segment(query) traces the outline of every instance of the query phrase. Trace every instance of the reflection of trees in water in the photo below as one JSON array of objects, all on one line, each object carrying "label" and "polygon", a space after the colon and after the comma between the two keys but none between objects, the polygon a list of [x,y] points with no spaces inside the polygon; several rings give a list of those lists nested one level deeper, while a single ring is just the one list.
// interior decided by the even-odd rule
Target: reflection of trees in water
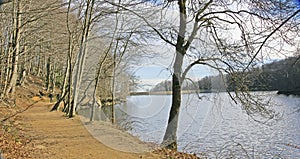
[{"label": "reflection of trees in water", "polygon": [[136,133],[136,129],[142,128],[148,125],[145,125],[144,121],[139,118],[134,117],[130,116],[126,113],[117,107],[116,108],[116,120],[118,127],[126,131],[129,131],[133,133]]},{"label": "reflection of trees in water", "polygon": [[[110,121],[111,119],[111,111],[112,107],[110,106],[101,106],[103,107],[99,107],[95,108],[94,122],[95,121]],[[79,110],[78,109],[78,114],[86,118],[90,118],[91,114],[91,108],[84,108]]]},{"label": "reflection of trees in water", "polygon": [[135,134],[138,133],[138,130],[143,129],[145,129],[145,127],[149,127],[150,125],[150,124],[139,118],[132,117],[125,115],[118,118],[118,119],[117,123],[120,128],[126,131],[129,131]]},{"label": "reflection of trees in water", "polygon": [[[208,158],[274,158],[280,156],[279,158],[300,158],[296,155],[299,150],[285,145],[298,145],[293,143],[297,142],[297,138],[299,121],[295,110],[299,109],[299,99],[282,96],[278,96],[273,93],[269,93],[255,92],[256,95],[264,95],[266,101],[269,96],[274,98],[274,106],[278,112],[284,111],[288,116],[279,121],[264,124],[255,122],[249,119],[247,115],[242,112],[238,105],[233,105],[226,93],[213,93],[205,94],[206,98],[198,101],[196,96],[184,95],[185,97],[190,96],[192,101],[196,100],[199,102],[183,102],[182,112],[180,120],[179,134],[178,139],[179,145],[178,150],[186,152],[190,152],[202,155],[201,152],[205,152]],[[138,111],[135,109],[127,109],[121,106],[116,106],[116,112],[117,124],[122,129],[127,131],[133,135],[138,136],[141,140],[159,143],[163,134],[164,126],[167,116],[165,115],[167,111],[161,115],[158,115],[146,118],[130,116],[130,111]],[[151,96],[146,97],[140,95],[140,100],[148,101]],[[127,108],[130,108],[134,102],[126,104]],[[189,124],[190,120],[186,120],[193,116],[195,118],[191,120],[193,124]],[[197,110],[192,108],[198,108],[202,111],[192,114]],[[151,107],[157,103],[152,102]],[[280,153],[283,149],[285,152]],[[288,143],[281,143],[283,141]],[[137,100],[138,95],[135,99]]]}]

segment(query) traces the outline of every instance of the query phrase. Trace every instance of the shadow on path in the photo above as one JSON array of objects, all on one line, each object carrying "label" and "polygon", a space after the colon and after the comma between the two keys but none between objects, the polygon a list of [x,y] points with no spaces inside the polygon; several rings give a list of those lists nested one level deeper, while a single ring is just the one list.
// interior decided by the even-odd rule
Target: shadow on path
[{"label": "shadow on path", "polygon": [[[36,101],[31,104],[27,106],[26,107],[25,109],[18,111],[15,113],[7,117],[2,120],[1,119],[1,123],[2,123],[15,116],[19,114],[24,112],[33,106],[40,101],[42,100],[37,100],[39,101]],[[1,158],[1,154],[0,157],[0,159],[2,159],[4,158]]]}]

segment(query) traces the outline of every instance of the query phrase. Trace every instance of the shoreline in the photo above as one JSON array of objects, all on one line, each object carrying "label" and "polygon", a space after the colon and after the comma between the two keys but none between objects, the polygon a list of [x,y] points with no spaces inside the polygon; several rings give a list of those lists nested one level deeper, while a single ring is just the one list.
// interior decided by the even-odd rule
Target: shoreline
[{"label": "shoreline", "polygon": [[[160,158],[159,154],[155,154],[150,152],[136,153],[124,152],[111,148],[100,142],[93,136],[90,133],[82,123],[79,116],[72,118],[67,118],[64,113],[58,111],[56,112],[50,112],[53,103],[49,103],[47,98],[40,98],[35,96],[30,99],[16,99],[16,105],[21,110],[16,110],[8,114],[8,110],[13,110],[16,108],[2,107],[0,114],[2,114],[4,119],[11,116],[13,116],[0,123],[0,148],[4,158],[36,158],[53,159],[62,158],[71,159],[76,158],[99,159],[134,159],[138,158],[149,159],[153,159]],[[108,128],[105,126],[104,130]],[[2,115],[0,119],[2,120]]]},{"label": "shoreline", "polygon": [[[116,125],[111,124],[110,122],[102,121],[89,121],[89,119],[81,115],[79,115],[80,118],[84,127],[89,131],[92,136],[100,142],[109,147],[116,150],[124,152],[135,153],[145,153],[151,152],[159,148],[159,145],[152,143],[144,142],[137,137],[121,129]],[[131,148],[135,146],[135,149]]]},{"label": "shoreline", "polygon": [[[139,158],[146,159],[154,159],[185,158],[196,159],[200,158],[194,155],[160,148],[155,144],[144,142],[132,135],[119,129],[115,126],[111,124],[103,122],[94,122],[90,123],[85,120],[81,120],[79,114],[73,118],[69,118],[62,112],[58,111],[50,112],[54,102],[50,103],[48,97],[39,97],[37,92],[40,88],[39,82],[28,82],[24,87],[17,87],[16,94],[11,100],[14,106],[9,103],[0,102],[0,152],[2,158],[36,158],[53,159],[62,158],[71,159],[76,158],[99,159],[135,159]],[[99,141],[88,129],[87,126],[91,130],[96,129],[95,133],[99,136],[105,138],[105,145],[104,140]],[[108,143],[113,145],[107,146]],[[100,128],[96,126],[98,124]],[[120,146],[116,148],[114,146]],[[108,136],[111,138],[106,138]]]},{"label": "shoreline", "polygon": [[[27,106],[33,104],[30,108],[10,119],[6,122],[15,122],[19,124],[18,129],[18,133],[13,132],[17,138],[12,138],[10,142],[21,146],[17,149],[5,149],[5,151],[0,147],[3,151],[3,158],[16,158],[21,156],[23,158],[36,158],[53,159],[62,158],[71,159],[75,158],[100,159],[154,159],[185,158],[196,159],[200,158],[193,154],[188,154],[181,152],[160,148],[155,144],[144,142],[127,132],[121,130],[108,122],[98,121],[89,122],[86,117],[83,121],[79,115],[73,118],[67,118],[64,113],[58,111],[56,112],[50,112],[53,103],[49,103],[46,99],[40,99],[38,97],[34,97],[30,100],[40,100],[26,103]],[[14,151],[19,151],[16,155]],[[14,124],[10,126],[14,128]],[[22,103],[22,101],[16,103]]]}]

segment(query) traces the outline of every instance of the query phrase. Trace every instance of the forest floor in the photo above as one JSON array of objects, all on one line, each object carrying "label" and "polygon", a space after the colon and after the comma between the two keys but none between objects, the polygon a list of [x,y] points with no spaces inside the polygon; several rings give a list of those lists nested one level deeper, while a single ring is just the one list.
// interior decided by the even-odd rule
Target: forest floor
[{"label": "forest floor", "polygon": [[[68,118],[61,112],[51,112],[49,111],[54,103],[50,103],[48,97],[41,97],[37,96],[38,92],[42,87],[40,79],[30,77],[28,83],[23,87],[18,87],[14,98],[8,99],[0,103],[0,155],[0,159],[5,158],[5,159],[22,158],[64,159],[82,158],[91,159],[137,159],[141,158],[145,159],[166,158],[198,158],[194,155],[190,155],[169,150],[161,149],[150,152],[141,152],[147,148],[147,144],[141,142],[135,138],[107,124],[100,123],[101,132],[100,139],[92,135],[88,130],[86,124],[91,128],[94,127],[82,121],[79,116],[72,118]],[[111,136],[106,136],[113,133],[118,135],[117,139]],[[133,153],[136,149],[139,153]],[[99,122],[97,126],[99,127]]]}]

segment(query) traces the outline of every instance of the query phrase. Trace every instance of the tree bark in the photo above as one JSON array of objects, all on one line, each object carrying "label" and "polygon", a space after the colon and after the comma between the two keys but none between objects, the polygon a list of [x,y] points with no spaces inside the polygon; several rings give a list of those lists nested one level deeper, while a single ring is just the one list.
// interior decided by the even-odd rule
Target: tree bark
[{"label": "tree bark", "polygon": [[8,87],[6,91],[6,95],[10,94],[8,93],[14,94],[18,78],[18,66],[20,47],[20,39],[21,33],[20,35],[21,24],[20,5],[21,1],[17,0],[15,0],[14,3],[14,12],[13,21],[14,31],[12,41],[13,52],[12,63],[12,68],[11,77],[9,82]]},{"label": "tree bark", "polygon": [[56,81],[56,74],[55,69],[56,71],[56,66],[54,62],[52,68],[52,69],[51,73],[52,71],[51,75],[51,79],[50,77],[51,81],[51,90],[54,94],[55,93]]},{"label": "tree bark", "polygon": [[40,76],[41,67],[40,69],[41,65],[41,54],[40,56],[41,50],[41,46],[38,46],[38,50],[36,56],[36,57],[38,61],[37,65],[36,76],[40,77],[38,76]]},{"label": "tree bark", "polygon": [[7,86],[8,88],[8,83],[10,79],[11,69],[10,70],[11,62],[11,58],[12,54],[11,56],[11,50],[10,52],[8,48],[6,51],[5,51],[7,55],[6,56],[7,62],[6,60],[7,65],[6,63],[5,74],[5,78],[4,83],[3,94],[1,94],[1,98],[5,96],[6,96]]},{"label": "tree bark", "polygon": [[173,66],[174,70],[174,74],[172,76],[172,104],[171,109],[169,114],[169,118],[167,128],[164,136],[162,145],[167,147],[168,148],[177,150],[177,132],[178,122],[179,112],[181,104],[181,69],[183,61],[183,56],[179,53],[177,53],[174,65]]},{"label": "tree bark", "polygon": [[84,23],[84,28],[82,34],[80,45],[80,50],[77,59],[77,66],[75,70],[75,75],[74,82],[73,87],[74,85],[73,94],[73,103],[70,108],[69,115],[69,117],[73,117],[75,114],[77,108],[78,94],[80,88],[80,84],[82,75],[82,72],[84,68],[86,55],[86,51],[87,41],[90,29],[91,22],[92,18],[92,14],[94,5],[94,0],[88,0],[87,3],[87,7],[85,12]]},{"label": "tree bark", "polygon": [[65,71],[64,75],[65,73],[63,84],[61,87],[61,92],[58,99],[56,103],[52,108],[51,111],[58,110],[59,110],[59,107],[61,103],[64,99],[66,96],[67,92],[66,88],[68,81],[70,69],[70,64],[69,59],[70,61],[69,57],[67,61],[67,66],[65,70]]},{"label": "tree bark", "polygon": [[50,83],[51,75],[51,57],[48,57],[46,67],[46,91],[48,92],[50,89],[50,85],[51,81]]},{"label": "tree bark", "polygon": [[164,136],[162,145],[167,147],[173,149],[177,150],[177,132],[178,122],[179,112],[181,104],[181,88],[182,80],[181,82],[182,76],[182,68],[184,56],[186,53],[186,48],[184,47],[187,22],[186,4],[186,0],[178,0],[178,4],[180,15],[180,19],[179,32],[177,37],[176,48],[176,54],[175,61],[173,66],[174,72],[172,78],[172,104],[171,109],[169,114],[169,118],[167,128]]}]

